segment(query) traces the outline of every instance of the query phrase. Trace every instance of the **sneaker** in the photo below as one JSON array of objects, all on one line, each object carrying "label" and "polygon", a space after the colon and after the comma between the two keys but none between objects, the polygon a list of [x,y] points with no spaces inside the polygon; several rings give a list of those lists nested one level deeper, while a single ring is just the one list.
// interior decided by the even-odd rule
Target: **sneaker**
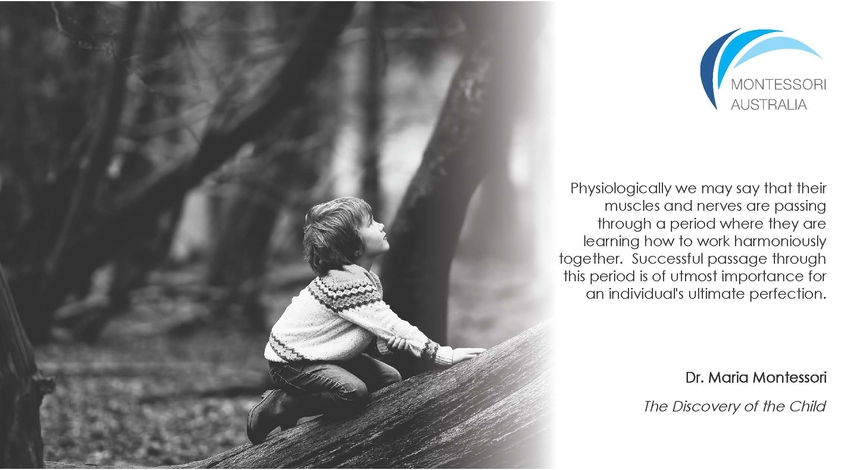
[{"label": "sneaker", "polygon": [[256,445],[264,441],[271,431],[280,426],[284,429],[295,426],[297,419],[290,423],[289,420],[283,421],[283,402],[287,397],[284,390],[274,389],[264,392],[260,401],[250,410],[247,421],[247,435],[252,444]]}]

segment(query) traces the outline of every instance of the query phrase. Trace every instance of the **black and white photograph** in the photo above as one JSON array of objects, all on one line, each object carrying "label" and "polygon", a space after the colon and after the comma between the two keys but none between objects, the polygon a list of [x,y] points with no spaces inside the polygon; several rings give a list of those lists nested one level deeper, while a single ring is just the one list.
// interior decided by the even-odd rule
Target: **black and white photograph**
[{"label": "black and white photograph", "polygon": [[550,250],[544,240],[557,205],[551,200],[553,123],[553,4],[548,2],[69,2],[0,2],[0,468],[128,468],[178,466],[185,468],[551,468],[555,451],[554,321]]}]

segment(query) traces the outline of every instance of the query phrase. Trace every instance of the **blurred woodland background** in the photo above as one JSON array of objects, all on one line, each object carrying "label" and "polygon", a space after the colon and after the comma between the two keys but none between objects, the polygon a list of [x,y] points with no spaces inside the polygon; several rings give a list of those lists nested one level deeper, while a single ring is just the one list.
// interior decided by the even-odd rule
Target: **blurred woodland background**
[{"label": "blurred woodland background", "polygon": [[364,197],[387,228],[391,249],[377,267],[392,309],[436,340],[453,346],[490,347],[546,319],[546,284],[538,272],[538,234],[545,229],[550,84],[551,36],[539,7],[508,3],[422,4],[418,3],[200,2],[46,2],[0,4],[0,260],[39,369],[57,383],[40,408],[46,460],[102,464],[161,465],[197,460],[246,442],[244,417],[269,382],[262,352],[270,327],[291,299],[313,276],[300,254],[303,217],[310,206],[344,194]]}]

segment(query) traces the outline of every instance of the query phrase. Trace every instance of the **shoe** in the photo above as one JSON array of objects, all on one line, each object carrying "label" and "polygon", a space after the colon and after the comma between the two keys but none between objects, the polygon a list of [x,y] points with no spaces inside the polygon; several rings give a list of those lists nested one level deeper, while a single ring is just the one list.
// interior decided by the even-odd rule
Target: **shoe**
[{"label": "shoe", "polygon": [[269,434],[276,428],[280,426],[284,429],[295,426],[298,418],[284,420],[285,406],[284,406],[287,396],[284,390],[274,389],[264,392],[260,401],[250,410],[247,421],[247,435],[252,444],[256,445],[264,441]]}]

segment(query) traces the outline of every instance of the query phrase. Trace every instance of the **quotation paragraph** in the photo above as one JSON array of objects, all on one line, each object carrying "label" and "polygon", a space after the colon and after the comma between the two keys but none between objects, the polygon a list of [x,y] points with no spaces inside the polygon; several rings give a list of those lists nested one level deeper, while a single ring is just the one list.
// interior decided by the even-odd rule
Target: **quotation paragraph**
[{"label": "quotation paragraph", "polygon": [[826,299],[824,288],[828,252],[826,187],[824,183],[768,181],[751,184],[628,183],[570,182],[570,197],[593,215],[572,219],[580,231],[558,255],[563,268],[563,281],[575,289],[576,293],[592,300],[677,300],[761,302],[770,300],[807,301],[815,302]]}]

